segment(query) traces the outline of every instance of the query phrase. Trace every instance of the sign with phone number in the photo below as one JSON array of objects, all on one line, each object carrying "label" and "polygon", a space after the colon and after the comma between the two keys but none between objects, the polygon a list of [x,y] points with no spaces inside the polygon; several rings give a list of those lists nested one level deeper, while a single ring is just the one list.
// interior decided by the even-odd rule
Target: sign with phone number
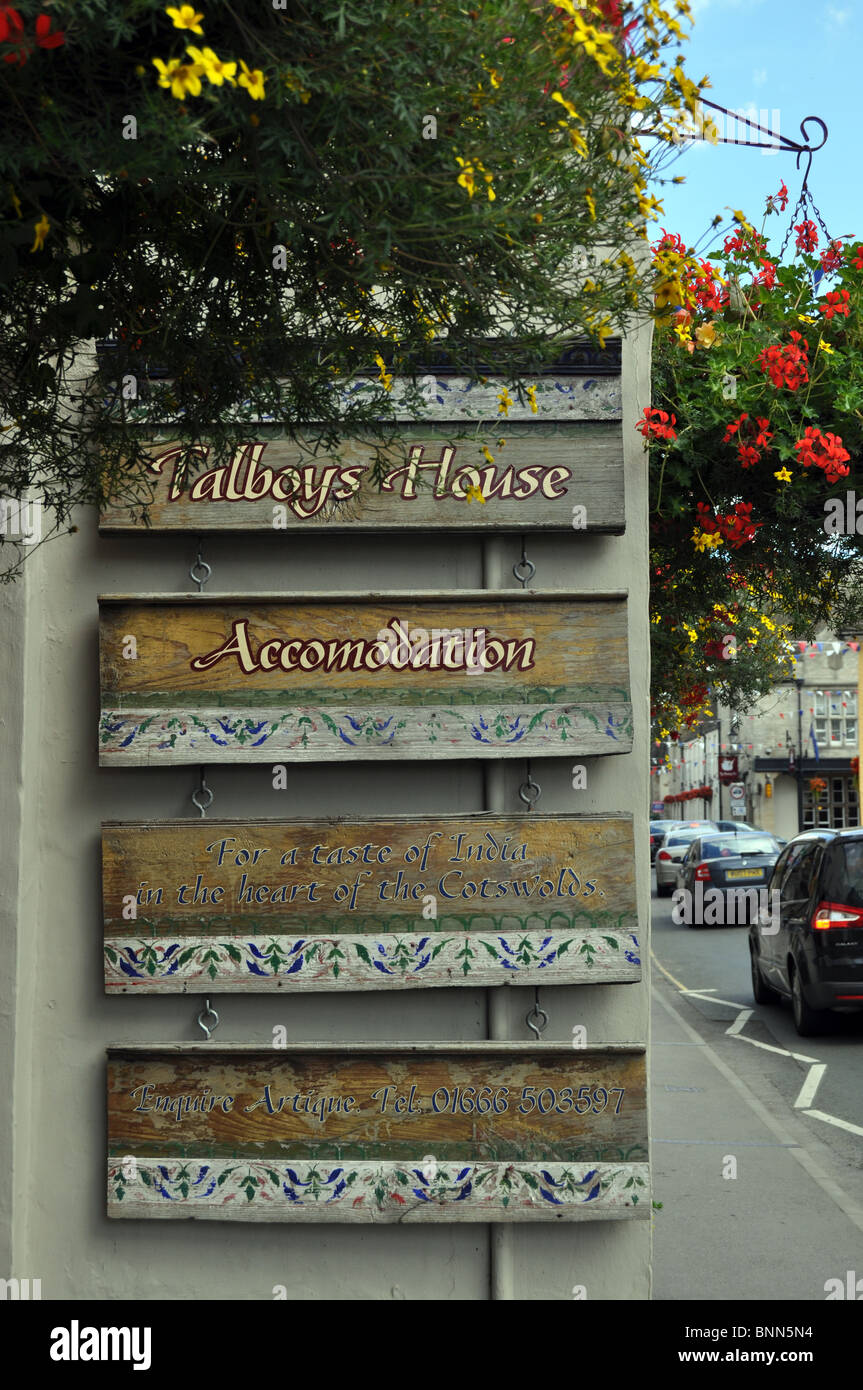
[{"label": "sign with phone number", "polygon": [[649,1213],[644,1049],[637,1046],[576,1047],[547,1043],[287,1045],[275,1033],[273,1047],[132,1046],[111,1048],[108,1055],[108,1211],[112,1217],[285,1221],[516,1220],[635,1216]]}]

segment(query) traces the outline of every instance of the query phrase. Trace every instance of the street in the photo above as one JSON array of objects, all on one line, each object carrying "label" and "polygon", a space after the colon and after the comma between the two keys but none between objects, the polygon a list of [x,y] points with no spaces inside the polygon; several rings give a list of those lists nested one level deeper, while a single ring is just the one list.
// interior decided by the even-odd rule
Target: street
[{"label": "street", "polygon": [[856,1296],[863,1297],[863,1014],[836,1016],[824,1037],[802,1039],[796,1034],[789,1005],[759,1006],[752,1000],[746,926],[689,928],[672,922],[670,899],[655,897],[652,901],[652,1087],[655,1199],[664,1205],[654,1213],[654,1299],[824,1300],[839,1280],[845,1289],[861,1280]]}]

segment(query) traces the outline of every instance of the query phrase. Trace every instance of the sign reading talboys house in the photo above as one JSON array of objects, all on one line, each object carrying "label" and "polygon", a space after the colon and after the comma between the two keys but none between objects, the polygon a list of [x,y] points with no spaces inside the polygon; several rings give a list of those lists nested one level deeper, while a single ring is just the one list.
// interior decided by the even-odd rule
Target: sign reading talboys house
[{"label": "sign reading talboys house", "polygon": [[108,1213],[111,1217],[285,1222],[543,1221],[649,1216],[644,1048],[631,1044],[579,1049],[559,1044],[503,1042],[447,1044],[290,1044],[289,1048],[236,1045],[121,1046],[108,1049]]},{"label": "sign reading talboys house", "polygon": [[156,595],[100,598],[101,763],[109,764],[410,759],[569,756],[630,751],[632,734],[625,593],[480,592],[296,595]]},{"label": "sign reading talboys house", "polygon": [[542,982],[551,984],[632,982],[641,979],[631,817],[532,814],[505,817],[489,814],[306,822],[195,820],[103,824],[102,836],[105,982],[108,992],[375,990]]},{"label": "sign reading talboys house", "polygon": [[115,505],[100,516],[103,533],[144,529],[140,505],[147,503],[147,528],[154,531],[372,531],[388,529],[499,531],[514,530],[623,531],[623,432],[619,421],[586,422],[540,438],[525,425],[501,425],[487,438],[448,438],[408,430],[400,443],[380,446],[349,439],[334,452],[315,452],[299,443],[276,439],[240,443],[223,459],[205,444],[188,452],[172,441],[148,448],[146,467],[129,494],[140,499],[139,507]]}]

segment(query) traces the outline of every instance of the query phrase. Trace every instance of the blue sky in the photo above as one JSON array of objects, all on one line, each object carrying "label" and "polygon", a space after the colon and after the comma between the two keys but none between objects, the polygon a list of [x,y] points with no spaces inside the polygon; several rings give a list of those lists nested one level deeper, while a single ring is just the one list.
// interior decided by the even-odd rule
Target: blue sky
[{"label": "blue sky", "polygon": [[[808,115],[819,115],[830,129],[826,146],[814,156],[809,186],[832,237],[853,234],[863,241],[863,154],[860,147],[860,118],[863,100],[863,0],[810,0],[693,0],[694,23],[689,42],[684,46],[686,70],[694,80],[709,74],[712,85],[705,95],[725,107],[770,113],[758,121],[800,141],[800,121]],[[702,236],[717,213],[729,218],[728,208],[741,209],[760,228],[766,196],[786,181],[790,196],[788,211],[767,219],[771,250],[777,253],[803,180],[792,152],[768,153],[735,145],[715,146],[698,142],[688,145],[669,172],[686,175],[685,185],[665,188],[660,194],[665,210],[658,225],[679,233],[690,246]]]}]

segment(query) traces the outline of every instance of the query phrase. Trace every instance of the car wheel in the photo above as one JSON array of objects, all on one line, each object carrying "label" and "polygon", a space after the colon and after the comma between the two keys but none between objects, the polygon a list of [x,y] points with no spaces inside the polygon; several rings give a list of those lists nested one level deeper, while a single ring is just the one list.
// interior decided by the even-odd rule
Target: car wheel
[{"label": "car wheel", "polygon": [[672,891],[672,885],[657,883],[657,897],[667,897],[671,895]]},{"label": "car wheel", "polygon": [[825,1011],[811,1008],[806,1001],[803,992],[802,983],[798,969],[793,969],[791,973],[791,992],[793,1020],[798,1035],[805,1037],[818,1035],[824,1030],[826,1019]]},{"label": "car wheel", "polygon": [[777,992],[765,982],[762,976],[756,953],[750,945],[750,961],[753,999],[757,1004],[766,1005],[778,1002],[779,997]]}]

